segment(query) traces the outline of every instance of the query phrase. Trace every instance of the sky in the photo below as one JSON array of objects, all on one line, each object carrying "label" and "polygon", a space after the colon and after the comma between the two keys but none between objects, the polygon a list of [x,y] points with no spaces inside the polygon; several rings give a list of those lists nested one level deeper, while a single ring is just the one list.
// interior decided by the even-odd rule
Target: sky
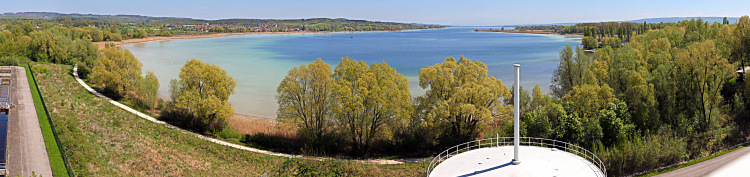
[{"label": "sky", "polygon": [[750,1],[706,0],[689,0],[673,1],[651,0],[623,0],[614,2],[603,0],[594,1],[584,0],[573,1],[557,0],[385,0],[372,1],[352,0],[207,0],[113,0],[1,0],[0,13],[15,12],[48,12],[114,15],[120,14],[162,17],[182,17],[202,19],[251,18],[266,19],[343,18],[363,20],[448,25],[476,25],[489,26],[502,25],[616,21],[663,17],[737,17],[749,14]]}]

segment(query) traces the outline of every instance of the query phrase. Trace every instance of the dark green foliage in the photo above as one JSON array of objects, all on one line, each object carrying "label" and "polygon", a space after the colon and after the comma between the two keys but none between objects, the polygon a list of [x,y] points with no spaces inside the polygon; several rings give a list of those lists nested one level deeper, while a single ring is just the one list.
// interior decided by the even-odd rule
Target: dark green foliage
[{"label": "dark green foliage", "polygon": [[668,134],[658,134],[652,135],[642,138],[637,136],[625,142],[621,146],[617,146],[612,148],[599,148],[594,152],[605,164],[609,176],[622,176],[673,164],[687,159],[687,144],[684,138],[674,136]]},{"label": "dark green foliage", "polygon": [[551,136],[552,131],[548,117],[545,110],[540,109],[526,113],[522,119],[525,125],[526,136],[531,137],[547,138]]},{"label": "dark green foliage", "polygon": [[602,143],[607,147],[615,145],[619,142],[626,140],[629,131],[633,131],[628,129],[633,129],[633,125],[626,124],[626,121],[630,121],[630,114],[627,113],[627,105],[623,102],[617,102],[615,103],[609,103],[607,107],[603,112],[599,120],[602,130],[603,135],[601,139]]},{"label": "dark green foliage", "polygon": [[563,115],[559,117],[559,125],[555,129],[555,133],[558,140],[574,144],[579,144],[584,140],[585,132],[584,127],[579,117],[575,113],[570,115]]}]

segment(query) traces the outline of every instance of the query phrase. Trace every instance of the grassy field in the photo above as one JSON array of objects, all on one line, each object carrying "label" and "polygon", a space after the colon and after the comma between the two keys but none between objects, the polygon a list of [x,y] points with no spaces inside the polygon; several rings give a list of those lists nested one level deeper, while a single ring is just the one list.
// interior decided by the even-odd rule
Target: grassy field
[{"label": "grassy field", "polygon": [[31,74],[30,70],[28,66],[24,66],[29,84],[29,86],[35,106],[36,113],[38,118],[46,148],[50,163],[53,175],[56,176],[69,176],[63,160],[61,154],[59,150],[46,114],[42,105],[42,103],[36,88],[36,85],[33,80]]},{"label": "grassy field", "polygon": [[296,175],[309,176],[424,176],[425,164],[395,165],[373,165],[345,162],[324,162],[308,160],[291,159],[249,152],[220,145],[196,138],[148,121],[126,112],[89,93],[75,81],[72,75],[72,66],[45,64],[49,71],[45,73],[38,73],[37,78],[63,145],[75,174],[82,176],[256,176],[264,174],[271,176],[292,176]]}]

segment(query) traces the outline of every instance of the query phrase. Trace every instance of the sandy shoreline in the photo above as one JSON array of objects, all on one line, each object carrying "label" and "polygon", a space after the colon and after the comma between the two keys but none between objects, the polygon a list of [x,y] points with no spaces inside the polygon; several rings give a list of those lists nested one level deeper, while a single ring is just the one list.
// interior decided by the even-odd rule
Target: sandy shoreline
[{"label": "sandy shoreline", "polygon": [[92,42],[98,46],[100,50],[104,48],[106,43],[112,43],[117,46],[121,46],[125,44],[143,43],[160,41],[164,41],[178,39],[189,39],[208,38],[212,38],[225,36],[236,35],[261,34],[286,34],[309,33],[350,33],[373,32],[393,32],[391,31],[338,31],[334,32],[328,31],[317,32],[301,31],[294,32],[254,32],[232,33],[217,33],[202,35],[196,35],[176,36],[166,37],[158,36],[136,39],[128,39],[120,41],[110,41]]}]

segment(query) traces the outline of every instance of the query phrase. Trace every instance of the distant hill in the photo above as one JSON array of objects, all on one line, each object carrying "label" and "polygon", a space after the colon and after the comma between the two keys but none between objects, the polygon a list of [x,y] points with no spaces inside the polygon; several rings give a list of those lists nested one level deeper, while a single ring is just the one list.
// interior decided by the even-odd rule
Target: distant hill
[{"label": "distant hill", "polygon": [[19,12],[15,13],[8,13],[0,14],[0,19],[57,19],[62,18],[81,19],[85,19],[105,22],[124,23],[139,23],[143,22],[148,23],[152,21],[173,20],[191,20],[188,18],[166,17],[155,17],[136,15],[106,15],[84,14],[73,13],[71,14],[64,14],[52,12]]},{"label": "distant hill", "polygon": [[[77,14],[79,13],[66,14],[51,12],[13,12],[9,13],[0,14],[0,19],[57,19],[61,18],[84,19],[113,23],[129,23],[133,24],[138,23],[146,23],[158,25],[163,25],[168,24],[175,25],[198,24],[204,24],[206,23],[224,25],[245,25],[268,24],[280,23],[287,24],[297,24],[304,25],[325,23],[336,24],[370,24],[393,25],[416,26],[423,26],[426,24],[408,23],[385,22],[361,20],[353,20],[341,18],[334,18],[336,19],[326,18],[296,19],[246,19],[238,18],[230,19],[208,20],[187,18],[175,17],[156,17],[137,15],[108,15],[86,14]],[[440,25],[427,25],[431,27],[440,27]]]},{"label": "distant hill", "polygon": [[[628,22],[643,23],[644,21],[647,23],[658,23],[662,22],[667,23],[672,23],[681,21],[686,20],[696,19],[696,20],[700,18],[704,21],[706,21],[710,24],[715,22],[720,23],[722,23],[724,17],[663,17],[659,18],[648,18],[635,20],[625,21],[618,21],[621,22]],[[727,17],[727,18],[732,24],[736,22],[739,18],[737,17]]]}]

